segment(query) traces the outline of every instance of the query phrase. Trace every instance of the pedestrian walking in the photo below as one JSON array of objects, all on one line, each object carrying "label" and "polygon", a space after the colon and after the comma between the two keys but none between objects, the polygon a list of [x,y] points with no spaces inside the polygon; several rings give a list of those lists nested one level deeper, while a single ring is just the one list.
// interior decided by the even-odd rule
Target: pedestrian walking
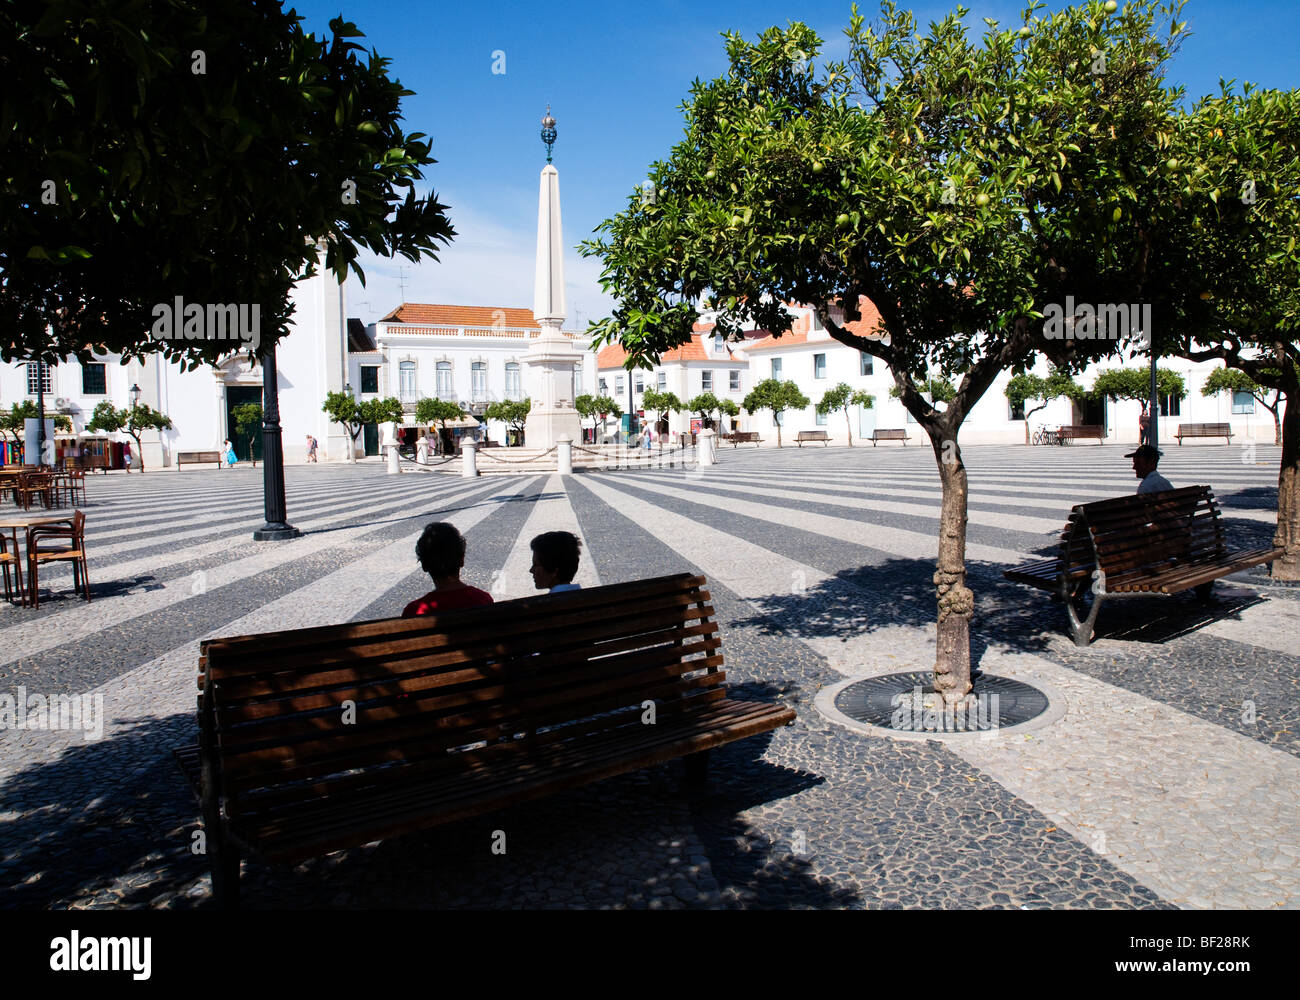
[{"label": "pedestrian walking", "polygon": [[318,462],[317,453],[317,440],[313,435],[307,434],[308,462],[314,463]]},{"label": "pedestrian walking", "polygon": [[1144,402],[1139,419],[1139,442],[1140,446],[1154,446],[1150,439],[1150,424],[1151,420],[1147,404]]},{"label": "pedestrian walking", "polygon": [[225,461],[227,467],[232,467],[237,461],[237,457],[234,452],[233,447],[229,439],[225,439],[223,443],[222,455]]}]

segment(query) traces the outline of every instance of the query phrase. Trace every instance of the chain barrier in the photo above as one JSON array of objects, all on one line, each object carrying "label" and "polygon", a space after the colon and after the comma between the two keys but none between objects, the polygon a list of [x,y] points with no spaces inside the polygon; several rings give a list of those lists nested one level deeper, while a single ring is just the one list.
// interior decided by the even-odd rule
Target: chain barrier
[{"label": "chain barrier", "polygon": [[554,446],[534,457],[522,459],[508,459],[491,454],[486,451],[480,451],[477,458],[489,458],[495,461],[507,464],[532,464],[552,453],[558,451],[558,446]]}]

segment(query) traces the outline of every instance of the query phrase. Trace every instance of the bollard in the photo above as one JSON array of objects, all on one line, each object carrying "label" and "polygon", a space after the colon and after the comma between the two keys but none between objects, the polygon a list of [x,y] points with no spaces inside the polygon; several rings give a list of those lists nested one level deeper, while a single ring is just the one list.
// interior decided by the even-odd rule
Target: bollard
[{"label": "bollard", "polygon": [[462,445],[463,461],[462,478],[472,478],[477,477],[478,473],[476,462],[476,453],[477,443],[471,440],[467,440]]},{"label": "bollard", "polygon": [[557,470],[559,474],[566,475],[572,474],[572,438],[567,435],[561,435],[557,440]]},{"label": "bollard", "polygon": [[398,474],[401,472],[399,450],[397,445],[393,444],[388,446],[387,470],[388,474]]},{"label": "bollard", "polygon": [[716,455],[714,449],[715,432],[709,427],[700,432],[697,438],[698,444],[698,465],[703,466],[710,466],[716,463]]}]

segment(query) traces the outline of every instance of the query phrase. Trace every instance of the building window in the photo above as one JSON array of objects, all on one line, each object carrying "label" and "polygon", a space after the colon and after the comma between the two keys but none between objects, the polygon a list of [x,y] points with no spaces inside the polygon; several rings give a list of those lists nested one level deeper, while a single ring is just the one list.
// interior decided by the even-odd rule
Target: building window
[{"label": "building window", "polygon": [[826,355],[823,353],[814,354],[814,378],[818,379],[822,379],[826,378]]},{"label": "building window", "polygon": [[657,390],[662,393],[666,391],[666,372],[662,371],[657,372]]},{"label": "building window", "polygon": [[581,367],[574,367],[574,399],[583,394],[583,372]]},{"label": "building window", "polygon": [[874,374],[873,357],[865,352],[860,352],[860,375],[865,376],[870,376]]},{"label": "building window", "polygon": [[616,398],[621,401],[624,390],[624,379],[622,375],[617,375],[615,378],[615,388]]},{"label": "building window", "polygon": [[713,350],[715,354],[721,354],[725,353],[725,341],[723,335],[719,333],[713,333]]},{"label": "building window", "polygon": [[710,370],[703,370],[701,373],[701,392],[711,392],[713,388],[713,372]]},{"label": "building window", "polygon": [[48,394],[52,392],[52,368],[48,365],[43,366],[32,361],[26,364],[27,382],[27,395],[36,395],[41,391]]},{"label": "building window", "polygon": [[828,422],[828,413],[816,412],[816,424],[819,426],[825,426]]},{"label": "building window", "polygon": [[1160,415],[1165,417],[1172,416],[1180,416],[1180,398],[1172,396],[1162,396],[1159,401],[1160,409]]},{"label": "building window", "polygon": [[738,392],[741,387],[739,370],[731,370],[729,373],[729,392]]},{"label": "building window", "polygon": [[1236,391],[1233,393],[1232,410],[1232,414],[1253,414],[1255,411],[1255,398],[1249,391]]},{"label": "building window", "polygon": [[[379,390],[379,366],[360,366],[360,382],[361,386],[360,390],[362,394],[378,394]],[[414,363],[408,362],[407,364],[413,365]]]},{"label": "building window", "polygon": [[510,362],[505,365],[505,397],[510,400],[517,400],[521,399],[520,365],[515,362]]},{"label": "building window", "polygon": [[599,390],[599,396],[608,396],[608,384],[606,378],[601,378],[598,380]]},{"label": "building window", "polygon": [[438,399],[446,401],[456,401],[453,378],[452,363],[444,361],[436,363],[436,394]]},{"label": "building window", "polygon": [[483,362],[472,362],[471,367],[471,384],[472,402],[484,402],[487,397],[487,364]]},{"label": "building window", "polygon": [[775,379],[780,379],[782,370],[782,359],[778,358],[773,358],[771,361],[771,377]]},{"label": "building window", "polygon": [[637,394],[643,393],[644,389],[643,373],[638,371],[634,376],[634,389]]},{"label": "building window", "polygon": [[822,328],[819,317],[815,310],[810,310],[810,319],[809,328],[810,332],[820,331]]},{"label": "building window", "polygon": [[82,366],[82,395],[106,395],[106,365],[102,363],[87,363]]},{"label": "building window", "polygon": [[1018,402],[1009,404],[1009,420],[1014,421],[1026,420],[1024,400]]},{"label": "building window", "polygon": [[412,403],[416,401],[417,397],[416,372],[416,363],[412,361],[405,361],[399,363],[399,388],[400,398],[403,403]]}]

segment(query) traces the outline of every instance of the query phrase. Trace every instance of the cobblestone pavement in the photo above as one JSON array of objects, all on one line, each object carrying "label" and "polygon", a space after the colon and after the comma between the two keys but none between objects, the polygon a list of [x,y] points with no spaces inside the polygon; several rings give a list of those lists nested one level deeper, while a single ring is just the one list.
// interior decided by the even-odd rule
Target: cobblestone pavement
[{"label": "cobblestone pavement", "polygon": [[[982,670],[1039,684],[1057,700],[1050,722],[992,738],[905,741],[847,730],[815,707],[817,693],[854,677],[930,668],[934,656],[932,574],[940,493],[929,449],[723,450],[716,468],[471,479],[427,473],[388,477],[377,464],[288,468],[289,517],[305,534],[293,542],[257,545],[249,535],[262,520],[260,470],[199,470],[89,479],[87,538],[94,602],[72,598],[70,576],[51,570],[40,610],[0,606],[0,693],[101,695],[106,721],[101,739],[70,731],[7,730],[0,733],[0,906],[45,908],[196,907],[210,900],[205,860],[191,852],[199,812],[169,753],[195,739],[194,682],[199,638],[389,616],[429,587],[413,561],[414,539],[428,520],[452,520],[469,539],[466,580],[504,599],[530,594],[528,538],[556,527],[582,534],[584,587],[692,569],[709,577],[734,696],[787,702],[799,713],[795,725],[715,751],[707,789],[690,793],[672,763],[420,835],[335,854],[288,869],[245,862],[243,890],[247,907],[577,908],[1300,907],[1300,838],[1296,833],[1300,756],[1300,592],[1252,571],[1220,582],[1208,608],[1185,596],[1112,602],[1102,609],[1097,642],[1080,650],[1067,639],[1060,607],[1000,577],[1006,565],[1051,549],[1071,504],[1130,492],[1135,485],[1120,446],[966,448],[971,487],[968,557],[977,606],[972,653]],[[1240,449],[1209,445],[1174,450],[1161,467],[1174,484],[1210,483],[1221,500],[1232,545],[1267,545],[1272,534],[1278,448],[1258,447],[1257,465],[1242,465]],[[505,832],[506,854],[490,850],[496,831]]]}]

